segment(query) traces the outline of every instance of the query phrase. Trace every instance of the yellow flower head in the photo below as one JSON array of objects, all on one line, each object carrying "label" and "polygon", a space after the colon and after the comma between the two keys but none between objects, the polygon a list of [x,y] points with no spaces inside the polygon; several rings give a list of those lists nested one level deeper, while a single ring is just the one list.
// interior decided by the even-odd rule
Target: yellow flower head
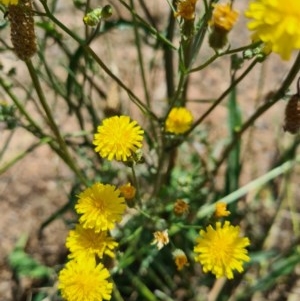
[{"label": "yellow flower head", "polygon": [[81,193],[79,195],[78,203],[74,206],[78,214],[81,214],[79,221],[85,229],[94,229],[95,232],[105,231],[111,229],[115,228],[115,223],[120,221],[126,208],[125,201],[124,197],[120,197],[120,191],[116,187],[112,185],[99,183],[95,183],[89,188],[88,188]]},{"label": "yellow flower head", "polygon": [[229,215],[230,215],[230,211],[227,210],[227,204],[223,202],[218,202],[217,204],[216,202],[214,216],[217,218],[225,217]]},{"label": "yellow flower head", "polygon": [[20,0],[0,0],[0,3],[6,6],[13,5],[18,5],[19,1]]},{"label": "yellow flower head", "polygon": [[255,0],[250,2],[248,9],[245,13],[246,17],[252,19],[248,24],[248,29],[254,31],[252,38],[255,41],[261,41],[268,45],[272,50],[274,52],[279,54],[283,60],[287,60],[290,58],[291,54],[294,49],[300,49],[300,33],[299,29],[300,25],[300,0],[288,0],[284,1],[278,0]]},{"label": "yellow flower head", "polygon": [[163,231],[157,231],[153,233],[154,237],[154,239],[152,243],[150,244],[156,244],[159,250],[163,248],[163,246],[168,244],[169,242],[168,229],[167,229]]},{"label": "yellow flower head", "polygon": [[113,251],[119,244],[113,240],[113,238],[107,235],[107,231],[97,233],[92,229],[84,229],[81,225],[77,224],[75,230],[70,231],[68,236],[66,240],[66,246],[71,253],[69,257],[84,261],[87,258],[98,256],[98,258],[102,259],[104,254],[105,254],[113,258],[115,256]]},{"label": "yellow flower head", "polygon": [[230,31],[236,22],[238,17],[238,12],[234,10],[232,10],[231,6],[228,2],[228,4],[217,4],[213,5],[214,7],[212,18],[209,23],[211,27],[214,27],[222,30],[228,32]]},{"label": "yellow flower head", "polygon": [[184,201],[180,199],[176,200],[176,201],[174,205],[174,209],[173,209],[175,214],[180,216],[181,215],[182,215],[189,212],[189,204]]},{"label": "yellow flower head", "polygon": [[195,18],[195,7],[197,0],[178,0],[177,5],[177,10],[175,13],[175,17],[177,17],[179,16],[187,20],[191,20]]},{"label": "yellow flower head", "polygon": [[58,278],[58,287],[61,291],[62,296],[65,300],[70,301],[79,301],[110,300],[113,286],[114,285],[107,280],[110,276],[109,272],[101,263],[96,266],[95,260],[88,260],[82,261],[70,260],[66,265],[60,272]]},{"label": "yellow flower head", "polygon": [[182,270],[185,266],[189,265],[188,260],[186,255],[182,250],[178,249],[176,249],[172,254],[178,271]]},{"label": "yellow flower head", "polygon": [[94,136],[93,144],[96,146],[94,151],[99,152],[100,156],[109,160],[113,160],[114,158],[119,161],[126,161],[138,150],[142,147],[143,134],[144,132],[141,128],[136,121],[131,121],[129,116],[115,116],[108,118],[104,119],[102,125],[98,126],[97,132]]},{"label": "yellow flower head", "polygon": [[190,111],[187,109],[183,107],[176,107],[171,110],[166,120],[165,127],[166,131],[171,133],[178,134],[182,134],[189,130],[191,128],[193,121],[193,117]]},{"label": "yellow flower head", "polygon": [[243,270],[243,262],[248,262],[250,259],[248,255],[248,251],[244,248],[251,244],[248,238],[240,237],[240,227],[231,225],[227,220],[223,225],[219,222],[216,223],[216,230],[210,224],[206,229],[206,231],[202,230],[199,232],[200,236],[196,239],[197,244],[194,248],[194,252],[198,253],[195,257],[196,261],[202,263],[204,273],[211,272],[219,278],[224,276],[231,280],[234,276],[232,271],[236,270],[241,273]]},{"label": "yellow flower head", "polygon": [[126,200],[130,200],[134,198],[136,194],[136,188],[133,186],[131,186],[131,183],[127,183],[127,184],[120,186],[119,189]]}]

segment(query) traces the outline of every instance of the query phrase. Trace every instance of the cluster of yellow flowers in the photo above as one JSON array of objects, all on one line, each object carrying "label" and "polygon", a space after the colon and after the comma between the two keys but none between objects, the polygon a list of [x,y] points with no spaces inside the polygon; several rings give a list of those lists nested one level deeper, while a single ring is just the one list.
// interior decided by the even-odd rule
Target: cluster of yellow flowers
[{"label": "cluster of yellow flowers", "polygon": [[[101,262],[104,256],[114,257],[114,251],[118,244],[110,235],[109,231],[121,220],[126,208],[125,199],[133,199],[136,192],[135,188],[128,183],[119,189],[110,184],[96,183],[79,194],[75,210],[80,216],[79,221],[74,230],[70,231],[66,241],[66,245],[70,252],[69,256],[70,260],[59,273],[59,287],[63,298],[69,301],[86,300],[110,300],[113,287],[109,272]],[[300,0],[277,1],[271,0],[252,0],[245,15],[252,20],[248,25],[249,29],[254,31],[252,37],[253,41],[262,41],[270,51],[277,53],[284,59],[289,59],[294,49],[300,49],[300,33],[298,29],[300,22]],[[240,235],[240,227],[232,225],[229,221],[217,221],[199,232],[194,249],[196,262],[201,262],[204,273],[211,272],[218,278],[223,277],[230,279],[234,278],[234,271],[243,272],[243,263],[250,260],[246,247],[250,245],[249,239]],[[111,160],[135,162],[142,145],[144,132],[137,122],[131,120],[129,116],[121,116],[106,118],[98,128],[93,141],[96,151],[101,157]],[[230,4],[216,4],[209,24],[212,31],[217,33],[220,39],[220,33],[226,36],[236,22],[238,14]],[[180,135],[187,133],[192,127],[193,117],[190,111],[184,107],[174,107],[170,111],[165,121],[164,128],[165,132]],[[197,0],[178,0],[175,16],[192,21],[195,17],[195,9]],[[168,230],[154,232],[154,240],[151,244],[156,244],[159,250],[169,243]],[[178,271],[188,264],[187,255],[180,249],[176,249],[172,254]],[[230,214],[224,203],[217,203],[213,218],[218,219],[226,217]],[[181,200],[177,200],[174,211],[178,216],[189,212],[188,204]],[[3,5],[16,5],[19,0],[0,0]],[[222,47],[227,40],[223,39],[220,44],[212,40],[216,48]]]},{"label": "cluster of yellow flowers", "polygon": [[99,183],[94,184],[79,194],[77,203],[74,208],[80,216],[79,221],[74,230],[71,230],[66,240],[66,246],[70,252],[69,256],[70,260],[60,272],[58,277],[59,283],[58,287],[61,291],[62,297],[69,301],[86,300],[110,300],[112,291],[113,285],[108,279],[110,276],[109,272],[100,261],[101,261],[105,255],[114,258],[114,250],[118,245],[110,235],[108,231],[114,228],[116,223],[120,221],[126,208],[125,200],[121,195],[121,191],[112,185]]},{"label": "cluster of yellow flowers", "polygon": [[[116,223],[120,222],[127,206],[124,199],[129,200],[135,197],[136,189],[130,183],[123,185],[118,189],[113,185],[96,182],[90,187],[86,189],[78,195],[78,200],[74,210],[80,215],[79,221],[74,230],[70,231],[66,240],[66,246],[70,252],[69,257],[70,260],[60,272],[58,279],[59,282],[58,287],[61,291],[62,297],[69,301],[88,300],[110,300],[113,287],[113,283],[108,280],[110,276],[109,272],[100,261],[106,255],[112,258],[115,256],[114,250],[119,244],[110,236],[109,231],[115,227]],[[99,153],[103,158],[110,160],[114,159],[122,161],[131,160],[137,150],[141,149],[143,137],[143,131],[136,121],[130,121],[129,116],[114,116],[103,121],[94,137],[95,151]]]}]

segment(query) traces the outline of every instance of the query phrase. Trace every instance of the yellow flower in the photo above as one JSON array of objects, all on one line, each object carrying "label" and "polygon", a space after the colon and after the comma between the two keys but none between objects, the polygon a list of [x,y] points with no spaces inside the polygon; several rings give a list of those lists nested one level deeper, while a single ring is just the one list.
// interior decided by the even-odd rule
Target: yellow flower
[{"label": "yellow flower", "polygon": [[71,254],[68,256],[71,258],[75,258],[79,260],[86,260],[84,258],[95,257],[96,254],[101,260],[105,254],[113,258],[115,256],[113,251],[119,244],[113,240],[113,238],[107,235],[107,231],[97,233],[92,229],[84,229],[81,225],[77,224],[75,230],[70,231],[68,236],[66,240],[66,247],[70,250]]},{"label": "yellow flower", "polygon": [[11,5],[18,5],[19,1],[20,0],[0,0],[0,3],[6,6]]},{"label": "yellow flower", "polygon": [[200,253],[195,256],[195,261],[202,263],[204,273],[211,272],[216,275],[217,278],[224,276],[231,280],[234,276],[232,271],[236,270],[241,273],[243,270],[243,262],[248,262],[250,259],[248,255],[248,251],[245,249],[250,243],[249,239],[240,237],[240,227],[231,225],[227,220],[223,225],[219,222],[216,223],[216,230],[210,224],[206,229],[206,231],[202,230],[199,232],[200,236],[196,239],[197,244],[194,248],[194,253]]},{"label": "yellow flower", "polygon": [[133,186],[131,186],[131,183],[127,183],[127,184],[120,186],[119,189],[126,200],[130,200],[134,198],[136,194],[136,188]]},{"label": "yellow flower", "polygon": [[232,10],[231,6],[228,2],[228,4],[215,4],[213,5],[214,9],[213,13],[212,18],[209,23],[211,27],[215,27],[224,31],[229,32],[232,28],[236,22],[238,17],[238,12],[234,10]]},{"label": "yellow flower", "polygon": [[178,271],[182,270],[184,266],[187,266],[188,264],[187,256],[186,255],[182,250],[178,249],[176,249],[172,254]]},{"label": "yellow flower", "polygon": [[167,229],[163,231],[157,231],[153,233],[154,237],[154,239],[152,243],[150,244],[156,244],[159,250],[163,248],[163,246],[168,244],[169,242],[168,229]]},{"label": "yellow flower", "polygon": [[95,232],[105,231],[111,229],[115,228],[115,223],[120,221],[125,210],[126,209],[125,200],[124,198],[119,196],[120,192],[116,187],[112,185],[99,183],[97,182],[78,195],[79,198],[78,203],[74,206],[78,214],[81,214],[79,221],[85,229],[94,229]]},{"label": "yellow flower", "polygon": [[230,211],[227,210],[227,204],[223,202],[219,202],[215,204],[215,209],[214,216],[217,218],[225,217],[229,215],[230,215]]},{"label": "yellow flower", "polygon": [[98,126],[97,132],[94,136],[93,144],[96,146],[94,151],[99,152],[100,156],[109,160],[113,160],[114,158],[119,161],[126,161],[131,158],[133,154],[142,147],[143,134],[144,132],[141,128],[136,121],[131,121],[129,116],[114,116],[109,118],[104,119],[102,125]]},{"label": "yellow flower", "polygon": [[190,111],[187,109],[183,107],[175,107],[177,108],[172,108],[166,120],[165,127],[166,131],[171,133],[178,134],[182,134],[189,130],[191,127],[193,121],[193,117]]},{"label": "yellow flower", "polygon": [[250,2],[248,9],[245,13],[246,17],[252,19],[248,25],[249,30],[254,31],[252,38],[255,41],[261,41],[268,45],[272,50],[274,52],[279,54],[283,60],[287,60],[290,58],[291,54],[294,49],[300,49],[300,33],[299,29],[300,25],[300,0],[288,0],[284,1],[276,0],[256,0]]},{"label": "yellow flower", "polygon": [[114,285],[107,280],[110,276],[109,272],[101,263],[96,266],[95,260],[88,260],[82,261],[70,260],[66,265],[60,272],[58,278],[58,287],[61,291],[62,296],[65,300],[70,301],[95,301],[110,300],[113,286]]},{"label": "yellow flower", "polygon": [[177,5],[177,10],[175,13],[175,17],[177,17],[179,16],[187,20],[191,20],[195,18],[195,7],[197,0],[178,0]]},{"label": "yellow flower", "polygon": [[174,205],[174,209],[173,209],[175,214],[178,215],[182,215],[189,212],[189,204],[184,201],[180,199],[176,200],[176,201]]}]

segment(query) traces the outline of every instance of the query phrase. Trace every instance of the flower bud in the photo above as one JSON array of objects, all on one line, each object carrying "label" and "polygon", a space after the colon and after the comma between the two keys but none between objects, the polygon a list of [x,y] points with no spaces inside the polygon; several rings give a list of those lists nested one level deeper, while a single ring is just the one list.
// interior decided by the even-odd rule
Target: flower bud
[{"label": "flower bud", "polygon": [[84,23],[88,26],[90,26],[92,27],[97,25],[101,20],[101,19],[105,19],[109,18],[112,14],[112,7],[109,5],[107,5],[102,8],[97,8],[86,14],[83,19]]}]

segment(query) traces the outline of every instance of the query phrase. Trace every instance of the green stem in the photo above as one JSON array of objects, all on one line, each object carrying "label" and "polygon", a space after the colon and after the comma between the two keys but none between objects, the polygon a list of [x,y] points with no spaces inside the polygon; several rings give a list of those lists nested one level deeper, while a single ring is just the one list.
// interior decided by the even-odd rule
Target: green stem
[{"label": "green stem", "polygon": [[189,73],[191,73],[199,71],[205,68],[218,58],[220,57],[220,54],[217,53],[215,54],[211,57],[204,63],[197,67],[190,70]]},{"label": "green stem", "polygon": [[139,208],[137,209],[139,212],[140,213],[147,218],[154,222],[155,221],[158,219],[156,217],[149,214],[145,211]]},{"label": "green stem", "polygon": [[193,125],[191,128],[186,134],[187,135],[195,129],[215,108],[216,107],[220,104],[225,97],[231,92],[232,88],[236,87],[248,74],[253,68],[257,63],[259,61],[255,59],[241,75],[231,83],[231,84],[220,96],[211,106]]},{"label": "green stem", "polygon": [[[143,56],[141,46],[140,40],[137,23],[136,21],[136,17],[134,13],[134,4],[133,0],[130,1],[132,9],[131,11],[133,20],[134,30],[135,40],[138,56],[138,60],[140,68],[141,75],[143,84],[143,88],[147,106],[148,111],[152,111],[151,109],[151,105],[146,76],[144,68]],[[156,133],[154,124],[152,118],[149,119],[151,130],[152,134],[153,132],[154,137],[156,137]]]},{"label": "green stem", "polygon": [[10,85],[6,83],[5,82],[1,77],[0,80],[0,84],[7,94],[10,97],[14,104],[29,123],[31,126],[33,128],[40,133],[42,133],[42,129],[39,126],[31,117],[24,107],[18,100],[16,96],[11,92]]},{"label": "green stem", "polygon": [[138,200],[140,207],[141,205],[141,204],[140,191],[139,184],[136,176],[135,167],[134,169],[135,165],[136,164],[132,163],[131,170],[132,170],[133,184],[136,188],[136,199]]},{"label": "green stem", "polygon": [[64,160],[63,152],[62,151],[55,142],[53,137],[51,137],[47,134],[45,134],[41,128],[31,117],[24,107],[22,103],[19,102],[17,98],[11,91],[10,86],[6,83],[4,81],[1,77],[0,79],[0,84],[7,94],[11,99],[16,107],[17,107],[19,111],[25,118],[29,124],[29,125],[24,126],[28,131],[34,134],[34,136],[38,137],[39,139],[43,139],[43,141],[48,141],[49,144],[52,149]]},{"label": "green stem", "polygon": [[[156,40],[163,42],[163,44],[167,45],[171,48],[175,50],[176,50],[176,48],[172,43],[172,42],[168,40],[165,36],[161,34],[153,27],[148,24],[148,22],[144,21],[139,15],[134,12],[131,13],[134,14],[137,20],[139,20],[141,25],[148,30],[150,30],[148,31],[158,39]],[[118,0],[119,2],[131,12],[131,8],[130,7],[126,2],[122,0]]]},{"label": "green stem", "polygon": [[130,0],[131,10],[133,21],[133,25],[135,38],[135,42],[137,50],[138,56],[138,60],[140,68],[141,75],[142,79],[144,92],[147,105],[149,108],[151,107],[149,94],[148,92],[148,88],[145,74],[143,58],[141,47],[140,39],[139,35],[138,30],[136,19],[134,12],[134,5],[133,0]]},{"label": "green stem", "polygon": [[117,285],[113,279],[112,278],[113,286],[113,297],[115,301],[124,301],[124,300],[119,290]]},{"label": "green stem", "polygon": [[187,225],[179,223],[174,223],[173,226],[175,226],[181,229],[185,229],[189,230],[190,229],[200,230],[204,227],[201,225],[202,226],[196,225]]},{"label": "green stem", "polygon": [[206,2],[205,5],[205,11],[204,15],[200,18],[199,19],[197,24],[196,25],[196,32],[192,48],[193,57],[191,63],[193,63],[197,56],[200,51],[204,41],[205,41],[205,37],[207,32],[208,23],[211,18],[213,8],[211,4],[211,2],[208,6]]},{"label": "green stem", "polygon": [[181,106],[184,106],[186,100],[185,99],[187,91],[187,83],[189,75],[187,71],[190,67],[191,62],[193,53],[191,52],[192,46],[194,39],[194,19],[188,20],[183,19],[180,28],[181,32],[180,36],[181,36],[179,51],[179,64],[180,76],[176,91],[171,103],[169,110],[178,102]]},{"label": "green stem", "polygon": [[[166,83],[167,91],[167,99],[170,100],[174,94],[175,87],[174,86],[174,74],[173,53],[173,49],[168,46],[168,45],[164,44],[163,46],[164,58],[164,66]],[[174,13],[173,9],[171,7],[168,19],[169,20],[168,25],[166,31],[166,38],[170,41],[172,42],[173,40],[175,26],[175,22]],[[174,4],[175,0],[173,0]]]},{"label": "green stem", "polygon": [[239,53],[246,50],[254,47],[254,45],[258,45],[258,43],[254,44],[250,44],[246,46],[241,47],[230,50],[225,51],[221,53],[216,53],[205,62],[199,66],[189,70],[189,73],[191,73],[199,71],[203,69],[209,65],[218,58],[223,56],[232,54]]},{"label": "green stem", "polygon": [[77,176],[84,185],[88,186],[88,182],[82,174],[78,167],[73,160],[70,155],[68,149],[64,140],[61,135],[59,130],[54,120],[50,107],[49,107],[44,94],[35,70],[31,60],[30,59],[25,61],[27,67],[37,94],[41,104],[44,110],[47,117],[47,120],[51,129],[55,136],[64,156],[64,160]]}]

